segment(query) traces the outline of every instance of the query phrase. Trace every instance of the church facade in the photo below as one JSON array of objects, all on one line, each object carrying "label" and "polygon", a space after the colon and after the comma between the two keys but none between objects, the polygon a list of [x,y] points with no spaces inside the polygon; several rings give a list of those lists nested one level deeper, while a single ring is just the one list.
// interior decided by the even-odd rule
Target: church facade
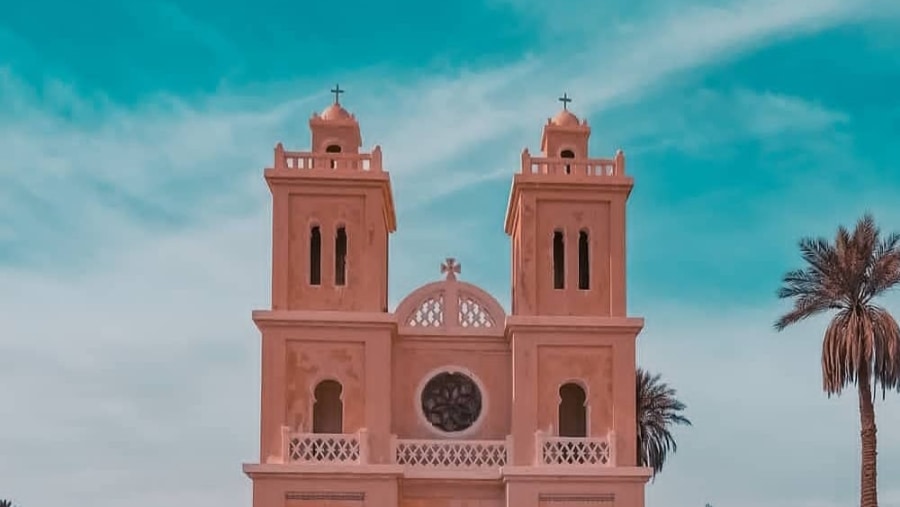
[{"label": "church facade", "polygon": [[544,125],[539,156],[523,150],[520,171],[514,175],[504,227],[511,240],[512,294],[509,314],[489,293],[460,279],[460,267],[453,258],[443,261],[440,279],[414,290],[391,312],[388,308],[388,236],[397,228],[389,174],[383,167],[380,147],[364,153],[359,123],[336,100],[309,121],[312,137],[311,151],[295,152],[276,145],[274,164],[263,172],[273,197],[272,308],[252,312],[262,336],[260,460],[242,467],[253,483],[253,507],[642,507],[650,470],[636,464],[635,345],[644,320],[627,315],[625,268],[626,202],[633,185],[621,150],[611,158],[589,158],[590,127],[565,107]]}]

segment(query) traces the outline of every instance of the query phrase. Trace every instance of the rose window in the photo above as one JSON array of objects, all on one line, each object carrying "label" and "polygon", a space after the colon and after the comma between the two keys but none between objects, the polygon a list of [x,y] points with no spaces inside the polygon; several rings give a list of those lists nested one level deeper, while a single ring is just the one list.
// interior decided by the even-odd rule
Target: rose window
[{"label": "rose window", "polygon": [[444,372],[436,375],[427,382],[421,394],[421,406],[424,416],[432,426],[444,432],[450,433],[463,431],[471,427],[480,417],[482,409],[482,395],[476,383],[467,375],[457,372]]}]

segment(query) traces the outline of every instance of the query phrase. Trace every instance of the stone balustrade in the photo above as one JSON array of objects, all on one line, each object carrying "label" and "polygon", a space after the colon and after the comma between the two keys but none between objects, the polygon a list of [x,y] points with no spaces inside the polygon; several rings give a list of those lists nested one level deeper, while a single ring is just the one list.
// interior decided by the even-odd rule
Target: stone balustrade
[{"label": "stone balustrade", "polygon": [[366,452],[367,442],[367,435],[365,430],[350,434],[336,434],[292,432],[285,426],[282,430],[283,458],[284,463],[321,464],[365,464],[367,460]]},{"label": "stone balustrade", "polygon": [[611,431],[606,436],[585,438],[571,437],[564,437],[549,435],[539,431],[535,434],[537,466],[575,465],[580,466],[615,466],[614,445],[614,435]]},{"label": "stone balustrade", "polygon": [[624,155],[620,150],[613,159],[581,159],[554,157],[532,157],[527,149],[522,153],[522,174],[545,175],[581,176],[603,177],[625,176],[625,162]]},{"label": "stone balustrade", "polygon": [[392,453],[396,464],[417,468],[426,468],[448,470],[470,470],[484,468],[498,468],[506,465],[509,459],[509,440],[422,440],[400,439],[394,437],[392,443]]},{"label": "stone balustrade", "polygon": [[347,171],[382,172],[382,154],[381,149],[378,145],[369,153],[319,153],[286,151],[279,142],[275,149],[274,169],[278,170]]}]

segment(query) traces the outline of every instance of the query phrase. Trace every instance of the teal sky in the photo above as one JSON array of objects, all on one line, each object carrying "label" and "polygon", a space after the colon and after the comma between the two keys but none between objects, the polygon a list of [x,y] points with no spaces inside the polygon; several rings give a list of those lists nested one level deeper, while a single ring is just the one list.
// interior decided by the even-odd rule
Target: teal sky
[{"label": "teal sky", "polygon": [[[458,257],[465,278],[509,302],[509,245],[502,228],[510,181],[523,147],[538,151],[541,125],[557,111],[563,91],[575,98],[570,108],[592,124],[591,155],[606,157],[623,148],[636,183],[628,208],[629,309],[648,321],[638,345],[641,364],[662,373],[684,399],[696,427],[677,431],[680,449],[648,492],[648,506],[829,507],[854,503],[858,484],[858,420],[853,393],[828,401],[820,388],[821,319],[776,336],[770,326],[784,306],[773,298],[782,273],[800,265],[795,242],[804,235],[828,235],[870,209],[885,229],[900,230],[900,8],[873,0],[611,1],[460,0],[455,2],[203,2],[40,2],[4,4],[0,27],[0,413],[9,426],[0,436],[0,479],[23,507],[65,502],[98,507],[160,503],[227,506],[249,505],[249,484],[238,465],[255,457],[258,426],[258,338],[248,312],[269,305],[270,197],[261,175],[277,142],[298,150],[308,147],[307,118],[330,103],[328,91],[336,81],[347,90],[341,101],[360,118],[365,148],[381,144],[394,186],[399,228],[391,243],[391,301],[434,279],[444,256]],[[900,504],[900,395],[878,405],[882,504]],[[900,313],[900,298],[890,297],[887,308]]]}]

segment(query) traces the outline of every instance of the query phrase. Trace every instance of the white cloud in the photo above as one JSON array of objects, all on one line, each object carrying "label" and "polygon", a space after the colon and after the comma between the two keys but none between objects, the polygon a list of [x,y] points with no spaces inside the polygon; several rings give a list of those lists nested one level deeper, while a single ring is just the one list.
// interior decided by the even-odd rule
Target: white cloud
[{"label": "white cloud", "polygon": [[[639,338],[639,362],[652,371],[658,372],[677,390],[695,426],[677,430],[679,450],[653,486],[648,489],[648,505],[672,505],[676,507],[705,504],[749,507],[762,504],[789,507],[816,505],[837,507],[858,501],[859,461],[859,421],[856,391],[851,386],[841,397],[828,399],[821,389],[820,352],[825,322],[821,317],[776,334],[771,326],[785,305],[776,304],[725,312],[684,302],[669,307],[657,305],[646,310],[647,327]],[[892,478],[900,475],[900,435],[893,428],[893,421],[900,420],[900,395],[894,393],[876,405],[881,491],[888,497],[899,492]],[[900,308],[900,298],[894,296],[885,302],[892,309]]]},{"label": "white cloud", "polygon": [[[483,72],[461,72],[450,77],[420,79],[412,84],[388,81],[350,100],[363,124],[367,144],[383,144],[389,169],[399,177],[395,181],[400,209],[446,192],[451,178],[457,188],[504,175],[502,171],[484,171],[483,167],[514,167],[524,134],[532,132],[528,145],[537,145],[539,125],[553,107],[552,96],[566,88],[577,97],[576,109],[587,115],[618,101],[633,99],[649,87],[664,85],[679,72],[715,63],[732,53],[798,32],[826,27],[869,12],[867,2],[810,1],[785,3],[760,0],[726,7],[697,7],[644,22],[614,41],[590,38],[581,52],[563,59],[549,53]],[[51,80],[43,90],[29,90],[6,73],[0,79],[4,106],[14,112],[0,120],[0,149],[5,155],[0,171],[3,201],[22,210],[34,206],[33,197],[43,198],[40,214],[71,215],[89,211],[92,206],[134,214],[138,220],[156,216],[176,223],[251,205],[258,194],[245,179],[270,161],[273,142],[283,139],[289,147],[305,145],[305,120],[320,94],[289,102],[257,102],[242,110],[249,101],[234,96],[220,97],[199,105],[189,105],[169,97],[136,111],[119,109],[102,97],[80,98],[74,90]],[[0,237],[18,237],[38,227],[0,222]],[[92,228],[82,221],[68,225],[91,239],[104,226]],[[40,246],[47,247],[53,238],[46,238]]]},{"label": "white cloud", "polygon": [[[249,505],[249,485],[238,466],[256,457],[259,359],[257,335],[248,312],[268,304],[269,251],[268,194],[260,174],[277,140],[297,149],[306,145],[306,119],[324,94],[279,103],[220,96],[200,105],[164,98],[137,110],[127,110],[52,81],[45,90],[29,90],[8,73],[0,73],[3,114],[0,124],[0,245],[9,246],[17,264],[27,261],[41,269],[0,269],[0,414],[5,424],[0,440],[0,476],[23,507],[64,502],[98,507],[166,503],[203,506]],[[375,97],[355,96],[352,108],[362,122],[367,145],[382,144],[395,181],[401,228],[392,246],[393,301],[417,284],[437,277],[437,263],[448,253],[465,259],[490,254],[506,263],[506,251],[486,251],[477,233],[485,224],[420,211],[431,199],[515,172],[524,132],[533,148],[554,95],[566,87],[577,96],[579,111],[593,112],[667,82],[676,72],[717,62],[728,54],[801,29],[819,28],[853,15],[857,4],[829,2],[755,3],[758,8],[694,10],[629,28],[614,47],[558,61],[535,56],[492,71],[423,79],[407,87],[389,81]],[[752,471],[772,481],[805,476],[790,467],[804,464],[777,454],[786,448],[810,452],[835,440],[839,455],[849,460],[855,440],[852,402],[817,399],[814,340],[798,346],[768,331],[769,311],[724,317],[685,305],[676,316],[651,310],[641,351],[644,364],[662,372],[685,397],[698,428],[680,433],[682,449],[651,491],[651,499],[669,505],[750,505],[758,485],[742,482]],[[897,442],[886,435],[882,439],[883,478],[896,471]],[[772,409],[771,423],[784,422],[785,432],[770,436],[772,426],[751,424]],[[855,479],[855,465],[846,462],[822,472]],[[764,132],[786,127],[762,118],[749,126]],[[775,97],[775,104],[795,114],[799,109],[790,99]],[[79,253],[88,252],[74,270],[59,270]],[[880,408],[880,422],[896,415],[896,404]],[[825,498],[846,499],[841,491]],[[818,420],[810,432],[809,414]],[[734,470],[722,465],[734,458]]]}]

